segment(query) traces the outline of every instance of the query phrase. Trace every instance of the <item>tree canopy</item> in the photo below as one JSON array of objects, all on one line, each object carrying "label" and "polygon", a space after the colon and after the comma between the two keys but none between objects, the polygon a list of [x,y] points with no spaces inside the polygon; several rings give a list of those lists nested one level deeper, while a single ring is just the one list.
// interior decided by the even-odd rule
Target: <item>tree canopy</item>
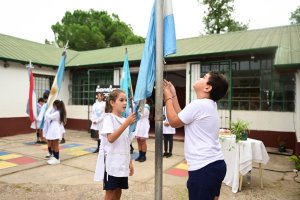
[{"label": "tree canopy", "polygon": [[203,17],[203,21],[205,25],[205,30],[207,34],[218,34],[228,32],[232,32],[236,31],[247,30],[248,28],[248,24],[244,24],[240,22],[234,20],[231,15],[234,10],[234,5],[233,7],[234,0],[197,0],[200,2],[205,5],[208,5],[208,11],[204,13],[207,15]]},{"label": "tree canopy", "polygon": [[119,19],[118,15],[114,14],[110,15],[105,11],[96,11],[92,9],[88,11],[76,10],[72,13],[67,11],[64,16],[60,23],[58,22],[51,26],[52,30],[55,35],[55,41],[61,48],[68,41],[70,42],[68,44],[71,49],[79,51],[99,49],[102,48],[118,46],[130,44],[142,43],[146,40],[142,37],[135,35],[131,26],[123,22]]},{"label": "tree canopy", "polygon": [[291,13],[291,17],[290,18],[291,24],[300,24],[300,6],[298,6],[298,7],[295,11]]}]

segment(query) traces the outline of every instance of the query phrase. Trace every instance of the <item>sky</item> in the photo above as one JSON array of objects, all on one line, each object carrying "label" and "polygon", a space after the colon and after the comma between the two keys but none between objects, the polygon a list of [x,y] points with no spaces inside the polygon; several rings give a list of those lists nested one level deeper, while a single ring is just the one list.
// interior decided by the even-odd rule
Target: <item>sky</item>
[{"label": "sky", "polygon": [[[120,20],[132,26],[134,34],[145,37],[147,34],[151,10],[154,0],[53,0],[49,1],[41,0],[1,0],[0,25],[0,33],[41,43],[44,43],[45,39],[50,41],[54,41],[54,35],[51,29],[52,25],[61,21],[66,11],[83,10],[87,11],[91,9],[99,11],[105,10],[110,14],[114,13],[118,15]],[[300,4],[300,0],[234,0],[235,11],[233,14],[234,19],[238,21],[249,25],[249,29],[255,29],[264,28],[291,24],[289,20],[291,13],[295,11]],[[202,21],[206,8],[196,0],[173,0],[173,9],[177,39],[196,37],[204,33],[204,25]]]}]

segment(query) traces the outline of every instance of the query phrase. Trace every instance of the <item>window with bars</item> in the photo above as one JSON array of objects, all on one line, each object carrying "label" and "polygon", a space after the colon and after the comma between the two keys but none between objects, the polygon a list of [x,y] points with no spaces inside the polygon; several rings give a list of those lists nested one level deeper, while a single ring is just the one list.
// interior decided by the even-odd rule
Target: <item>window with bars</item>
[{"label": "window with bars", "polygon": [[[264,59],[233,61],[231,63],[231,68],[229,67],[229,62],[227,63],[221,62],[201,63],[201,77],[210,71],[216,71],[224,73],[228,78],[229,81],[231,77],[231,98],[224,97],[219,103],[219,108],[226,108],[229,102],[233,110],[258,110],[271,111],[294,112],[295,108],[295,80],[293,72],[287,72],[283,73],[276,70],[273,67],[272,59]],[[228,69],[231,69],[231,74]]]},{"label": "window with bars", "polygon": [[97,85],[109,85],[113,85],[114,73],[113,69],[94,69],[96,70],[80,71],[73,71],[72,74],[71,96],[71,101],[73,105],[88,105],[88,102],[91,106],[95,101],[95,93]]},{"label": "window with bars", "polygon": [[34,88],[36,95],[37,99],[44,96],[43,95],[43,94],[46,89],[49,90],[51,89],[52,84],[54,80],[54,76],[44,75],[38,74],[34,74]]}]

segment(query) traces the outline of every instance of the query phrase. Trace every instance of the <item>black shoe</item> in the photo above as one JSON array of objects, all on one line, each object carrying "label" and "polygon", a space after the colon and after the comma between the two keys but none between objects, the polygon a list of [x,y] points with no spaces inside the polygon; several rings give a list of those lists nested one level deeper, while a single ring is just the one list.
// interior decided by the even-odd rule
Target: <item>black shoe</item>
[{"label": "black shoe", "polygon": [[140,154],[135,160],[135,161],[139,161],[141,158]]},{"label": "black shoe", "polygon": [[60,144],[62,144],[66,142],[64,138],[62,138],[62,141],[61,139]]},{"label": "black shoe", "polygon": [[130,154],[133,154],[134,149],[131,144],[130,149]]},{"label": "black shoe", "polygon": [[137,161],[142,162],[146,161],[146,157],[142,157]]},{"label": "black shoe", "polygon": [[38,144],[41,144],[41,141],[38,140],[34,143]]},{"label": "black shoe", "polygon": [[99,151],[98,147],[93,153],[98,153]]},{"label": "black shoe", "polygon": [[166,157],[168,158],[172,156],[172,153],[167,153],[167,156]]},{"label": "black shoe", "polygon": [[164,154],[163,152],[163,157],[167,157],[168,155],[168,153],[166,151]]},{"label": "black shoe", "polygon": [[45,141],[40,141],[40,144],[47,144],[47,142]]}]

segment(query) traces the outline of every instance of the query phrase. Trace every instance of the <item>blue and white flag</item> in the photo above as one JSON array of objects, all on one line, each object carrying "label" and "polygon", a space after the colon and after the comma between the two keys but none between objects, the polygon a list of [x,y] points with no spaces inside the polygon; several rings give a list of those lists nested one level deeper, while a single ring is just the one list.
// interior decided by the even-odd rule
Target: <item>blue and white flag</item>
[{"label": "blue and white flag", "polygon": [[[136,85],[135,93],[134,97],[134,101],[137,102],[151,96],[153,89],[155,80],[156,66],[156,30],[155,25],[156,27],[155,18],[156,18],[155,1],[153,6],[150,21],[147,35],[143,53],[141,61],[140,68]],[[163,11],[164,15],[164,21],[163,46],[164,58],[168,55],[176,53],[176,39],[174,19],[172,8],[172,0],[164,0],[164,7]]]},{"label": "blue and white flag", "polygon": [[57,98],[59,94],[62,84],[64,76],[65,65],[66,57],[66,50],[64,50],[62,54],[58,68],[58,70],[53,82],[50,92],[47,102],[47,108],[45,114],[46,114],[51,111],[53,107],[53,103]]},{"label": "blue and white flag", "polygon": [[128,56],[126,51],[126,53],[124,59],[122,75],[121,83],[121,87],[120,88],[125,92],[127,100],[126,110],[125,111],[122,115],[125,117],[127,117],[131,112],[132,114],[133,110],[131,110],[133,105],[132,103],[133,99],[133,93],[131,79],[129,65]]}]

